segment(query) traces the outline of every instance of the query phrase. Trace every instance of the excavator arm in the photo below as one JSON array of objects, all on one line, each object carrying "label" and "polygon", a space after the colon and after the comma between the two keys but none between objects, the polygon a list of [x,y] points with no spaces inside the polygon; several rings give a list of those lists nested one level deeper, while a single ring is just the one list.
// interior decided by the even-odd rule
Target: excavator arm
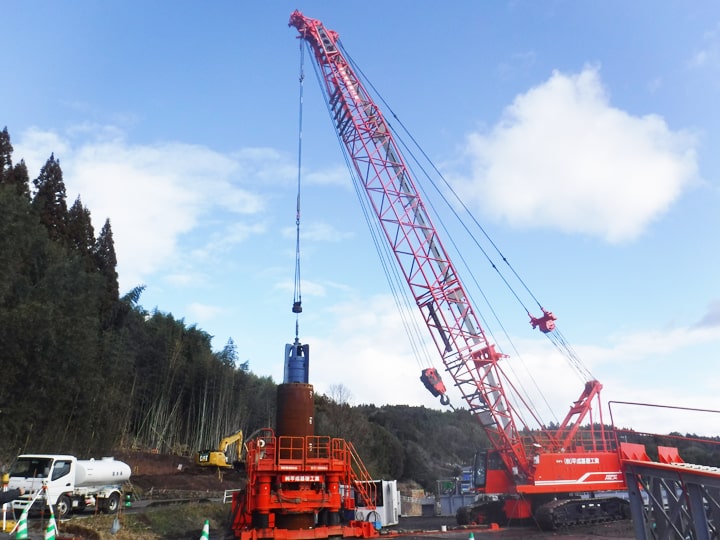
[{"label": "excavator arm", "polygon": [[242,452],[243,444],[243,434],[242,430],[240,430],[234,434],[222,439],[218,447],[218,451],[226,455],[227,449],[231,444],[236,443],[236,461],[241,461]]}]

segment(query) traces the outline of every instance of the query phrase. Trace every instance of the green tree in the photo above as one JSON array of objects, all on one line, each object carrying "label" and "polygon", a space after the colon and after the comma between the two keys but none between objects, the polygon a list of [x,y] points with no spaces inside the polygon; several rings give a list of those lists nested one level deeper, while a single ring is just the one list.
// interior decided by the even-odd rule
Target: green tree
[{"label": "green tree", "polygon": [[85,260],[86,260],[88,265],[87,270],[91,271],[95,269],[95,265],[92,257],[93,249],[95,242],[94,230],[92,224],[90,211],[82,205],[79,195],[68,212],[67,221],[67,235],[69,242],[69,247]]},{"label": "green tree", "polygon": [[47,228],[50,238],[63,244],[67,237],[67,226],[68,212],[66,200],[66,188],[63,180],[63,176],[59,161],[52,155],[42,168],[39,176],[33,181],[36,191],[32,203],[32,207],[37,213],[42,224]]},{"label": "green tree", "polygon": [[5,127],[0,133],[0,179],[4,179],[6,175],[12,168],[12,157],[13,149],[7,127]]},{"label": "green tree", "polygon": [[101,303],[101,316],[105,327],[113,323],[113,319],[117,318],[119,307],[119,286],[117,268],[117,259],[110,220],[107,219],[92,249],[95,266],[102,277],[104,285]]},{"label": "green tree", "polygon": [[29,213],[29,201],[17,193],[13,186],[2,184],[0,188],[0,349],[0,375],[4,389],[0,393],[0,457],[9,450],[13,452],[28,439],[27,426],[33,426],[32,412],[35,408],[25,383],[35,369],[33,362],[37,357],[39,345],[36,335],[45,318],[42,314],[46,309],[36,296],[37,284],[42,277],[50,249],[47,233],[34,216]]},{"label": "green tree", "polygon": [[23,160],[18,164],[13,167],[12,160],[13,149],[7,128],[6,126],[0,134],[0,185],[9,185],[14,186],[17,194],[23,196],[29,201],[30,197],[29,186],[29,179],[26,166]]},{"label": "green tree", "polygon": [[237,363],[238,358],[237,347],[232,339],[233,338],[229,338],[225,346],[222,351],[217,354],[218,360],[224,365],[228,367],[235,367]]}]

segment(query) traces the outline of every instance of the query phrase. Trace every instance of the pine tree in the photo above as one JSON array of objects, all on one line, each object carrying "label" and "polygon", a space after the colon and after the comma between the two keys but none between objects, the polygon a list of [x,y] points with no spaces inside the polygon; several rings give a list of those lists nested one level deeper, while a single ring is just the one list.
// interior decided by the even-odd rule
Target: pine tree
[{"label": "pine tree", "polygon": [[10,137],[6,126],[1,133],[0,131],[0,182],[3,182],[6,175],[12,168],[12,157],[13,148],[10,141]]},{"label": "pine tree", "polygon": [[16,191],[19,195],[24,195],[28,201],[30,196],[29,185],[29,179],[26,166],[23,160],[18,164],[14,166],[12,164],[12,157],[13,149],[8,131],[6,126],[0,134],[0,185],[15,185]]},{"label": "pine tree", "polygon": [[235,367],[238,359],[237,347],[232,339],[233,338],[229,338],[223,350],[216,354],[217,357],[223,365],[230,367]]},{"label": "pine tree", "polygon": [[117,268],[117,260],[110,221],[111,220],[107,219],[93,247],[93,255],[97,271],[104,277],[105,283],[104,297],[101,302],[101,309],[103,324],[104,327],[111,325],[119,306],[119,289]]},{"label": "pine tree", "polygon": [[59,161],[52,154],[41,170],[40,175],[33,182],[36,188],[36,192],[32,202],[33,209],[38,213],[41,222],[47,229],[51,239],[64,243],[67,241],[67,225],[68,213],[66,201],[66,190]]},{"label": "pine tree", "polygon": [[86,261],[86,267],[87,271],[95,270],[94,254],[95,241],[94,230],[92,224],[90,211],[82,205],[80,198],[79,196],[68,212],[67,232],[70,248],[78,253],[78,255]]},{"label": "pine tree", "polygon": [[29,203],[30,199],[29,177],[27,167],[23,159],[20,163],[16,164],[10,172],[7,179],[7,183],[15,186],[16,192],[17,194],[23,196]]}]

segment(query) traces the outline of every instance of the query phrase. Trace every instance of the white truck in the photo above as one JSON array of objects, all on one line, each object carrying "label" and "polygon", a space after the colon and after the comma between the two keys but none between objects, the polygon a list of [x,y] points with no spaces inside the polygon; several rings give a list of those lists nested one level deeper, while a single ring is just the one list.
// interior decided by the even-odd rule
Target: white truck
[{"label": "white truck", "polygon": [[[69,455],[37,454],[25,454],[18,456],[10,471],[9,489],[22,488],[26,491],[21,498],[13,501],[13,511],[23,511],[35,500],[35,506],[52,504],[57,518],[65,518],[72,512],[81,512],[88,506],[94,507],[105,513],[116,513],[121,505],[123,484],[130,479],[131,469],[129,465],[110,457],[98,459],[81,460]],[[35,496],[45,488],[45,495]]]}]

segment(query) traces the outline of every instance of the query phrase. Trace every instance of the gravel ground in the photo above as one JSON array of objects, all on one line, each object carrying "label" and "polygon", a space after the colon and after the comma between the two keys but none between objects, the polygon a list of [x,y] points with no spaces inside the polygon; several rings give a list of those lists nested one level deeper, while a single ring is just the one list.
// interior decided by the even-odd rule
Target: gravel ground
[{"label": "gravel ground", "polygon": [[[401,517],[398,526],[385,529],[386,534],[396,534],[404,539],[431,540],[471,540],[485,537],[500,538],[504,540],[526,538],[561,538],[567,540],[596,540],[604,538],[625,539],[634,539],[634,531],[630,520],[579,527],[561,531],[553,531],[549,532],[541,531],[535,527],[507,527],[491,530],[487,527],[461,527],[456,525],[454,516],[438,516],[436,517]],[[444,525],[446,531],[442,530]]]},{"label": "gravel ground", "polygon": [[[631,520],[576,528],[564,531],[543,532],[534,527],[509,527],[493,530],[483,527],[456,526],[454,516],[438,516],[436,517],[401,517],[397,526],[384,528],[382,532],[383,536],[400,538],[404,540],[472,540],[495,539],[510,540],[532,538],[539,540],[548,538],[568,540],[598,540],[605,539],[627,540],[634,539],[634,533]],[[211,538],[233,538],[232,534],[226,534],[222,531],[212,531]],[[41,531],[33,530],[29,538],[40,540],[44,536]],[[5,533],[0,532],[0,540],[13,538]]]}]

